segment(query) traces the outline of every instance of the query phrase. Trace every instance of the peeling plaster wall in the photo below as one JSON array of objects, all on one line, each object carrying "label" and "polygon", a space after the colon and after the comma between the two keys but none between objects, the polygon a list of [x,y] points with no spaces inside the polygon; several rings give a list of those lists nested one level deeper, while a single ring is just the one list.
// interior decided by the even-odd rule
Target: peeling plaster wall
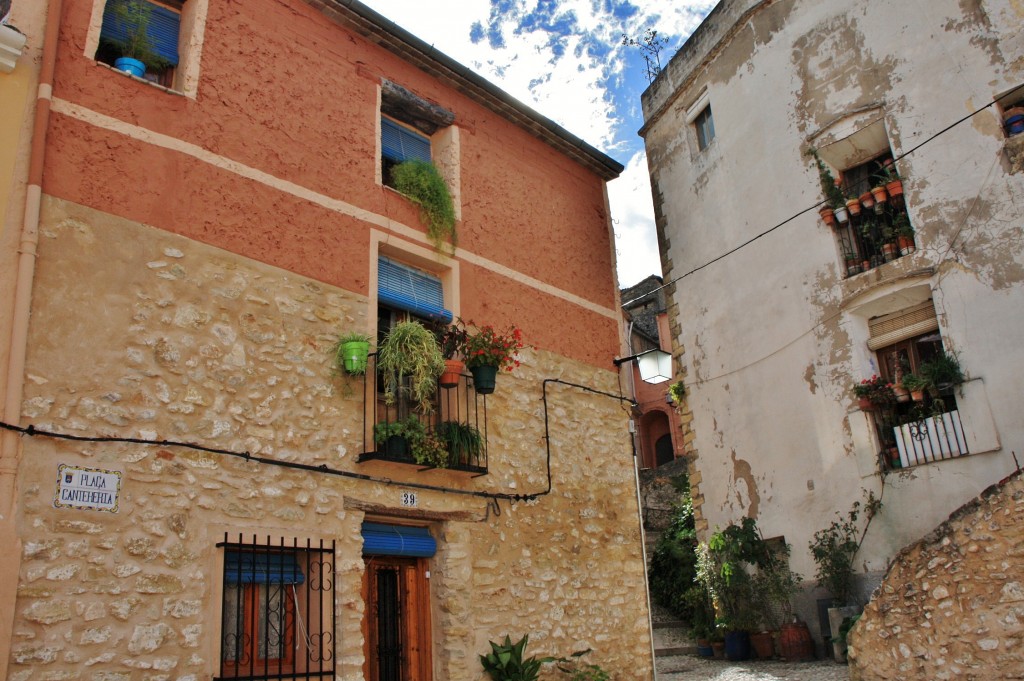
[{"label": "peeling plaster wall", "polygon": [[[836,511],[845,513],[866,489],[884,495],[885,510],[874,522],[857,563],[875,580],[895,553],[1014,467],[1010,452],[1024,440],[1018,393],[1024,365],[1024,236],[1021,231],[1024,176],[1012,161],[995,114],[989,109],[899,161],[911,219],[917,231],[918,252],[851,279],[844,279],[835,238],[810,209],[739,251],[673,285],[669,305],[677,350],[686,369],[694,438],[687,451],[700,475],[695,497],[710,529],[748,515],[756,517],[766,536],[783,535],[793,545],[792,568],[810,577],[816,571],[806,544]],[[721,2],[644,95],[645,135],[666,282],[681,276],[821,201],[817,175],[804,153],[808,146],[841,137],[840,129],[882,116],[894,154],[900,154],[1024,80],[1024,9],[1019,2],[929,2],[927,8],[905,2]],[[975,456],[904,470],[881,479],[866,416],[856,409],[850,387],[878,370],[867,346],[867,311],[883,296],[914,284],[931,288],[946,348],[956,351],[970,378],[960,402],[979,438]],[[717,136],[702,152],[685,113],[706,86]]]}]

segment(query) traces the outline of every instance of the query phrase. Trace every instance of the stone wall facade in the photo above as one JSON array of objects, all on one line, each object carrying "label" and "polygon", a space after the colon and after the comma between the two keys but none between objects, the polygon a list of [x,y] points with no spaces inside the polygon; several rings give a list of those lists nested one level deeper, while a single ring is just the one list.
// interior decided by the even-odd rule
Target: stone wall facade
[{"label": "stone wall facade", "polygon": [[964,679],[970,681],[1024,678],[1024,477],[1019,472],[1007,480],[986,490],[980,497],[961,508],[931,534],[900,552],[851,634],[849,656],[853,681]]},{"label": "stone wall facade", "polygon": [[[371,513],[426,522],[440,547],[430,566],[435,678],[481,678],[477,654],[500,636],[530,634],[533,652],[560,655],[592,647],[591,659],[619,677],[650,676],[649,629],[627,415],[616,400],[558,385],[548,387],[552,492],[518,504],[423,490],[416,510],[400,508],[401,483],[428,483],[458,490],[521,493],[543,492],[547,483],[541,379],[552,376],[613,392],[616,376],[543,351],[527,351],[517,372],[499,377],[499,389],[488,401],[490,474],[481,478],[379,462],[354,463],[363,448],[361,390],[333,372],[329,350],[337,327],[363,323],[368,302],[360,296],[152,228],[57,199],[46,200],[24,414],[37,428],[74,434],[192,442],[289,462],[327,466],[375,477],[359,480],[279,467],[174,446],[68,441],[25,436],[18,508],[24,542],[9,679],[16,681],[71,679],[98,681],[207,679],[218,672],[222,550],[215,547],[225,533],[336,541],[337,679],[362,680],[364,660],[361,521]],[[57,466],[61,463],[123,473],[117,513],[54,507]]]}]

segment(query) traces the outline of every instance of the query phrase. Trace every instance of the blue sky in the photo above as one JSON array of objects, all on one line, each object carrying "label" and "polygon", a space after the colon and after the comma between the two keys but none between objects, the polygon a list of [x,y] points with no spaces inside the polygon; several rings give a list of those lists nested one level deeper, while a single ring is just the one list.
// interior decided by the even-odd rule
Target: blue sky
[{"label": "blue sky", "polygon": [[623,176],[608,185],[617,246],[620,285],[629,286],[651,274],[661,274],[654,229],[652,200],[642,139],[636,134],[642,124],[640,96],[648,84],[643,60],[637,48],[621,45],[623,33],[638,38],[652,28],[669,43],[660,56],[664,65],[715,4],[717,0],[653,0],[642,2],[615,0],[362,0],[365,4],[492,82],[625,165]]}]

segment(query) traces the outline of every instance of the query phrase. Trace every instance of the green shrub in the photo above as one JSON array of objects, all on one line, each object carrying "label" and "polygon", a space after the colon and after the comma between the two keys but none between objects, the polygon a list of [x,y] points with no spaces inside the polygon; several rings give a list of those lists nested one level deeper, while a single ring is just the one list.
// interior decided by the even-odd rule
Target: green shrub
[{"label": "green shrub", "polygon": [[394,167],[390,173],[394,188],[420,205],[423,217],[428,227],[427,232],[428,236],[438,250],[442,250],[445,240],[450,240],[453,250],[457,243],[455,212],[453,202],[447,185],[434,165],[428,162],[414,159],[405,161]]}]

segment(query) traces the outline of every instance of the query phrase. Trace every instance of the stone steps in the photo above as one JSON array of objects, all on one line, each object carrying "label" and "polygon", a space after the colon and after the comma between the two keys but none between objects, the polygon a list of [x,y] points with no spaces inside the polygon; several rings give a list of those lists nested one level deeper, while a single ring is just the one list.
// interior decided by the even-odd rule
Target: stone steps
[{"label": "stone steps", "polygon": [[696,654],[696,646],[689,634],[687,624],[677,620],[662,620],[653,623],[655,657],[668,657],[672,656]]}]

